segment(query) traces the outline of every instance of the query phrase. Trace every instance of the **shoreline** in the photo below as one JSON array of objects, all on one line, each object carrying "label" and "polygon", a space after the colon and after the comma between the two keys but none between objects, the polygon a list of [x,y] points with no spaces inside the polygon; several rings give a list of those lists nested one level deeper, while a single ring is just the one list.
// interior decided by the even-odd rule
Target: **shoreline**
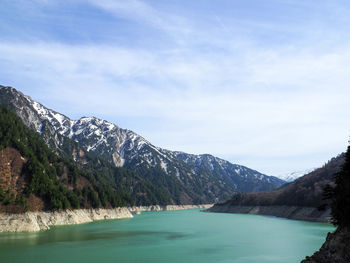
[{"label": "shoreline", "polygon": [[200,205],[160,205],[142,206],[138,206],[128,207],[128,209],[131,213],[138,214],[142,212],[157,211],[171,211],[178,210],[197,209],[208,209],[212,207],[214,205],[212,204],[202,204]]},{"label": "shoreline", "polygon": [[163,206],[157,205],[133,207],[123,207],[108,209],[81,209],[57,211],[49,212],[45,211],[27,212],[18,214],[0,213],[0,232],[35,232],[50,229],[50,226],[71,225],[88,223],[99,220],[118,219],[122,219],[133,218],[133,214],[139,214],[146,211],[167,211],[191,209],[203,208],[208,209],[213,205],[211,204],[205,204],[203,205],[165,205]]},{"label": "shoreline", "polygon": [[244,206],[222,205],[214,205],[214,206],[204,211],[206,212],[227,213],[248,214],[259,215],[272,216],[294,220],[300,220],[305,221],[326,223],[330,223],[331,217],[331,210],[327,209],[323,211],[319,211],[317,208],[313,207],[289,206],[283,205],[285,206]]}]

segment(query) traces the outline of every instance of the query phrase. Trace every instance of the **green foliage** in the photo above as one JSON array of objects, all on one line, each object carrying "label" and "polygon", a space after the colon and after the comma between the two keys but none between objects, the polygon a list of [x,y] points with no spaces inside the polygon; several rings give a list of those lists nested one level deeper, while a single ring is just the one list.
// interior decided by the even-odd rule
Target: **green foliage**
[{"label": "green foliage", "polygon": [[[130,205],[144,205],[180,203],[180,194],[183,190],[179,182],[174,178],[169,178],[160,167],[149,169],[142,167],[142,176],[128,169],[115,167],[112,163],[86,151],[77,143],[68,138],[55,133],[54,128],[48,123],[44,123],[42,127],[42,137],[26,127],[18,117],[5,107],[0,106],[0,150],[9,147],[17,149],[27,160],[23,168],[22,175],[26,177],[27,186],[24,193],[27,197],[33,194],[41,198],[44,202],[46,209],[53,210],[73,208],[108,207],[114,207]],[[0,202],[8,204],[17,201],[7,197],[4,193],[0,193]],[[53,138],[56,137],[60,144],[59,148]],[[19,199],[18,204],[28,205]],[[198,192],[199,186],[194,190]],[[76,154],[83,152],[81,156]]]},{"label": "green foliage", "polygon": [[[40,136],[27,128],[18,117],[5,107],[0,106],[0,151],[9,146],[16,149],[28,160],[23,167],[22,174],[28,183],[25,192],[26,196],[33,194],[39,197],[44,201],[46,209],[53,210],[85,207],[89,207],[112,206],[126,205],[124,193],[120,194],[115,188],[114,177],[112,185],[109,180],[103,180],[103,175],[89,171],[85,171],[75,165],[72,161],[57,155],[45,144]],[[16,200],[12,194],[4,193],[0,188],[0,203],[6,205],[14,203],[27,207],[26,203],[23,196],[19,196]],[[80,178],[85,178],[88,184],[87,193],[78,188],[77,183]],[[97,181],[96,178],[101,178],[101,182]]]}]

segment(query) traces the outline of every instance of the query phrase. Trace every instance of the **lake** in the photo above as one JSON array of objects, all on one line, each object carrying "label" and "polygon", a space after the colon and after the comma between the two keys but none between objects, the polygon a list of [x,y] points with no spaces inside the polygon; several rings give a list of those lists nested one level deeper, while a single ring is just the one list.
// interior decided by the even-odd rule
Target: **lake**
[{"label": "lake", "polygon": [[311,255],[322,245],[328,232],[335,229],[332,225],[323,223],[314,223],[253,215],[210,213],[204,213],[196,209],[191,210],[154,212],[145,212],[130,219],[101,221],[80,225],[54,227],[50,230],[33,233],[0,233],[0,262],[32,262],[39,263],[43,262],[78,263],[96,262],[105,263],[130,263],[134,262],[165,263],[173,262],[204,263],[208,262],[263,263],[277,262],[282,263],[300,262],[306,255]]}]

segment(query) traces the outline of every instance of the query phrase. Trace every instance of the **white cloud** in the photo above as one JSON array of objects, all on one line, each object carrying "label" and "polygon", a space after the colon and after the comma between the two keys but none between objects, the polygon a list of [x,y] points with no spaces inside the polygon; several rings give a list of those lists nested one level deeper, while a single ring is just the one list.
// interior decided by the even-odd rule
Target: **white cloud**
[{"label": "white cloud", "polygon": [[120,18],[124,18],[135,22],[141,24],[145,24],[147,25],[163,31],[179,41],[180,42],[183,34],[188,35],[191,31],[189,25],[189,21],[182,16],[179,16],[172,13],[165,12],[160,11],[148,4],[144,1],[134,0],[88,0],[93,5],[99,8]]},{"label": "white cloud", "polygon": [[[308,55],[287,53],[283,50],[268,51],[249,48],[240,58],[233,54],[225,58],[221,56],[219,64],[217,56],[188,57],[184,54],[172,56],[163,59],[163,54],[152,53],[145,51],[106,46],[72,46],[40,43],[42,44],[1,44],[2,64],[1,69],[3,73],[16,71],[16,75],[25,82],[34,80],[41,88],[41,98],[52,97],[61,102],[66,114],[71,115],[69,108],[73,107],[83,115],[92,114],[107,118],[114,116],[114,122],[118,122],[119,116],[136,118],[141,124],[132,125],[153,143],[167,148],[199,153],[207,152],[222,156],[254,155],[287,157],[293,155],[328,151],[333,153],[345,144],[349,130],[347,120],[350,116],[349,72],[346,68],[350,58],[350,54],[346,48],[340,49],[339,53]],[[142,123],[147,122],[147,118],[156,118],[160,121],[152,129],[142,130]],[[233,66],[235,62],[248,61],[240,64],[241,68]]]},{"label": "white cloud", "polygon": [[[53,42],[18,43],[0,42],[0,71],[4,79],[12,85],[45,104],[74,118],[84,115],[95,115],[119,124],[121,120],[127,119],[125,128],[133,129],[156,145],[171,149],[197,153],[210,153],[242,163],[264,172],[276,174],[318,166],[344,149],[349,134],[350,104],[350,52],[348,39],[329,41],[318,33],[288,44],[260,45],[251,38],[238,35],[229,19],[220,17],[216,24],[205,26],[193,23],[186,17],[162,11],[138,0],[127,1],[91,0],[92,4],[116,16],[158,29],[182,42],[165,46],[159,49],[127,47],[110,44],[79,44],[73,45]],[[305,24],[305,32],[311,32],[313,28]],[[275,25],[280,31],[286,27]],[[266,23],[265,27],[274,26]]]}]

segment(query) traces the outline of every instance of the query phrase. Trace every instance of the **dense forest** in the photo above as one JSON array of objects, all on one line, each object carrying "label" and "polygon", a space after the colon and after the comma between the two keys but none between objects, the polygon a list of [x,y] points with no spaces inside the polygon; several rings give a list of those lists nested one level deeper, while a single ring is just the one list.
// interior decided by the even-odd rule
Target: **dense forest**
[{"label": "dense forest", "polygon": [[[90,159],[89,165],[85,166],[76,162],[65,153],[54,152],[47,146],[39,135],[27,128],[17,116],[5,107],[0,106],[0,152],[2,161],[9,159],[7,164],[3,164],[5,171],[6,165],[11,166],[11,161],[6,153],[17,151],[24,161],[18,174],[0,172],[0,192],[0,204],[3,210],[9,207],[20,207],[25,210],[33,209],[32,200],[42,200],[43,206],[36,209],[53,210],[75,208],[85,208],[112,207],[130,205],[165,204],[169,202],[169,196],[164,192],[155,188],[152,184],[135,173],[124,168],[117,168],[112,166],[107,162],[85,152],[81,152],[83,157]],[[68,148],[66,152],[73,151],[77,148],[74,142],[67,139],[64,146]],[[10,186],[16,177],[20,177],[21,184]]]},{"label": "dense forest", "polygon": [[335,187],[331,191],[330,195],[332,202],[332,211],[333,223],[342,227],[346,226],[350,226],[350,147],[349,145],[345,157],[345,162],[341,171],[336,174],[335,183]]}]

